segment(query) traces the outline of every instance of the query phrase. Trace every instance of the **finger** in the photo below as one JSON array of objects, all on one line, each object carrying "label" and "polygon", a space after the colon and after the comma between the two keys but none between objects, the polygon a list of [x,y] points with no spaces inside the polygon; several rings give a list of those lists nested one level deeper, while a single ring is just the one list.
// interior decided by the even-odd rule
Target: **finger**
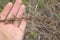
[{"label": "finger", "polygon": [[20,9],[16,17],[18,18],[22,17],[25,10],[25,6],[23,5],[21,5]]},{"label": "finger", "polygon": [[14,15],[16,15],[22,3],[22,1],[20,0],[19,1],[17,0],[14,5],[8,16],[8,18],[10,18]]},{"label": "finger", "polygon": [[[21,6],[18,13],[16,17],[19,18],[21,18],[23,15],[25,8],[24,4],[23,6],[22,4]],[[20,21],[17,22],[16,20],[14,24],[16,26],[18,26],[19,22]]]},{"label": "finger", "polygon": [[26,27],[27,22],[26,21],[25,19],[22,19],[22,21],[20,25],[19,24],[20,31],[21,29],[24,33],[24,31]]},{"label": "finger", "polygon": [[0,17],[1,15],[2,19],[5,19],[7,15],[11,9],[13,5],[10,1],[4,8],[3,11],[2,10]]}]

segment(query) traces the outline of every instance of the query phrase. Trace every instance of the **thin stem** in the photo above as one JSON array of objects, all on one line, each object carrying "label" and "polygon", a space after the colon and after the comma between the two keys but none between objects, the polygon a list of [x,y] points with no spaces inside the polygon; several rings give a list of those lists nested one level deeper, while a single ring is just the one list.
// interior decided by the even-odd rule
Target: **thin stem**
[{"label": "thin stem", "polygon": [[7,22],[14,21],[20,21],[22,19],[30,19],[28,18],[16,18],[18,19],[11,18],[13,19],[8,19],[4,20],[0,19],[0,22],[2,22],[9,21]]}]

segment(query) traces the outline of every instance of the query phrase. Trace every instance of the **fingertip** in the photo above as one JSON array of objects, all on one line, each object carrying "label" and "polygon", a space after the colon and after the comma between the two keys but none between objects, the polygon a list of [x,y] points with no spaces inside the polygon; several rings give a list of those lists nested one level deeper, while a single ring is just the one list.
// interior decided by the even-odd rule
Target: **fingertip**
[{"label": "fingertip", "polygon": [[11,2],[9,2],[8,5],[11,6],[14,4]]},{"label": "fingertip", "polygon": [[21,8],[19,8],[25,10],[25,6],[23,5],[21,5]]},{"label": "fingertip", "polygon": [[24,7],[26,6],[22,5],[23,8],[26,8]]}]

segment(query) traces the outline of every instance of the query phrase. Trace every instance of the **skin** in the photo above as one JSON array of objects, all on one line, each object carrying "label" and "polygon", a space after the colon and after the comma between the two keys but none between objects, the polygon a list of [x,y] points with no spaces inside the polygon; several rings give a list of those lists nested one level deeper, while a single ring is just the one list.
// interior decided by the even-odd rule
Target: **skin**
[{"label": "skin", "polygon": [[[10,24],[8,23],[8,24],[6,24],[3,22],[0,23],[0,40],[23,40],[23,37],[24,37],[24,31],[26,27],[26,24],[27,23],[25,19],[22,19],[21,22],[18,28],[18,27],[19,22],[17,22],[15,21],[15,23],[13,24],[10,23]],[[22,4],[22,0],[16,0],[15,4],[13,5],[13,3],[9,2],[9,3],[7,3],[7,5],[4,7],[3,11],[1,13],[0,16],[1,16],[1,19],[8,19],[13,17],[13,15],[16,16],[18,18],[23,16],[24,10],[25,10],[25,6]],[[12,8],[13,7],[13,8]],[[9,14],[9,15],[8,14]],[[8,15],[8,16],[7,15]]]}]

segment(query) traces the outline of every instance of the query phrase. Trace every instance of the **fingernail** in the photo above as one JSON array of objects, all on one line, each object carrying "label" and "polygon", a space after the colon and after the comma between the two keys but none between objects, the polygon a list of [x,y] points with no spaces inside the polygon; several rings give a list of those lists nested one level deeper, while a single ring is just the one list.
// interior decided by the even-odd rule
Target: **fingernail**
[{"label": "fingernail", "polygon": [[10,6],[12,6],[12,3],[10,2],[7,4]]}]

